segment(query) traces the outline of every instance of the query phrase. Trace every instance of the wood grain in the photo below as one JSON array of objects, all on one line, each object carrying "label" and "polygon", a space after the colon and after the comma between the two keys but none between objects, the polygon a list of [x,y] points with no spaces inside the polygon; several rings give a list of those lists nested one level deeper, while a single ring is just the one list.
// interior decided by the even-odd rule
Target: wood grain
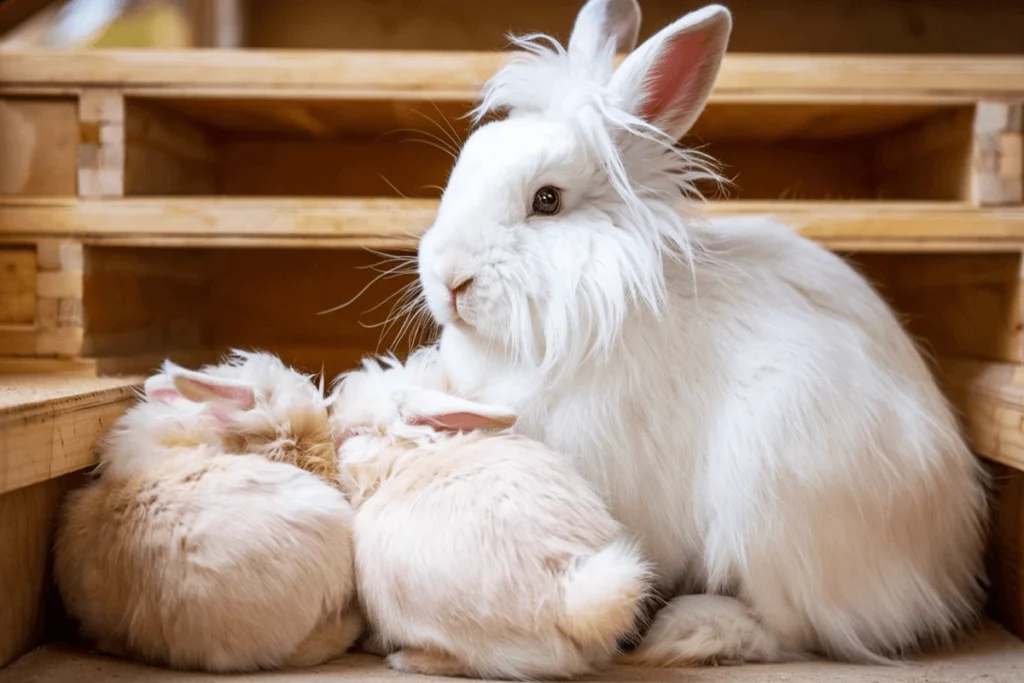
[{"label": "wood grain", "polygon": [[[237,93],[272,89],[277,94],[304,89],[371,96],[375,92],[417,99],[472,100],[483,84],[509,58],[498,52],[375,51],[169,50],[110,50],[54,52],[40,50],[8,51],[0,61],[0,81],[9,87],[47,88],[57,86],[116,86],[127,91],[142,87],[156,90],[228,88]],[[831,97],[844,94],[865,102],[880,96],[906,103],[957,100],[963,102],[989,95],[1009,95],[1024,91],[1024,57],[931,56],[924,57],[820,55],[814,56],[729,54],[716,81],[716,97],[772,92],[775,96]]]},{"label": "wood grain", "polygon": [[970,254],[930,254],[916,253],[857,255],[856,262],[861,271],[880,288],[882,294],[899,314],[909,332],[928,354],[998,361],[1024,362],[1024,310],[1020,253],[980,253]]},{"label": "wood grain", "polygon": [[62,479],[50,479],[25,488],[0,494],[0,545],[4,550],[0,555],[0,593],[3,597],[3,607],[0,611],[0,668],[5,666],[34,647],[42,634],[46,602],[50,593],[49,568],[50,542],[53,525],[64,488]]},{"label": "wood grain", "polygon": [[95,463],[94,446],[96,441],[131,404],[140,383],[139,378],[83,378],[40,376],[4,376],[0,382],[0,493],[5,493],[90,466]]},{"label": "wood grain", "polygon": [[[437,205],[435,200],[370,198],[322,199],[208,198],[126,199],[99,202],[0,200],[0,243],[48,238],[77,239],[88,244],[154,246],[188,246],[311,247],[334,248],[364,247],[413,249],[421,233],[432,223]],[[978,209],[952,202],[845,202],[729,201],[707,203],[706,213],[711,216],[748,215],[773,216],[803,234],[830,247],[868,250],[917,249],[1015,251],[1024,243],[1024,209]]]},{"label": "wood grain", "polygon": [[75,102],[70,99],[6,98],[0,100],[0,195],[45,196],[75,196],[78,152],[78,127]]},{"label": "wood grain", "polygon": [[124,195],[125,165],[124,98],[116,89],[90,89],[81,94],[78,104],[78,113],[80,144],[78,163],[78,195],[86,197],[115,197]]},{"label": "wood grain", "polygon": [[0,250],[0,325],[20,324],[29,325],[34,323],[36,315],[36,251],[30,247],[13,247]]},{"label": "wood grain", "polygon": [[1024,116],[1024,105],[1019,103],[991,102],[985,101],[977,105],[974,121],[974,134],[971,161],[970,197],[976,205],[1019,205],[1024,197],[1024,132],[1021,127]]},{"label": "wood grain", "polygon": [[966,431],[974,451],[988,459],[1024,473],[1024,365],[947,358],[940,361],[940,377],[948,395],[960,411]]},{"label": "wood grain", "polygon": [[[763,0],[733,0],[727,4],[735,17],[729,48],[735,52],[856,53],[1024,53],[1024,38],[1017,29],[1024,21],[1024,10],[1018,3],[1001,0],[971,0],[969,15],[960,3],[940,0],[903,0],[899,2],[851,0],[777,0],[766,4]],[[249,0],[249,44],[255,47],[341,49],[427,49],[472,50],[504,48],[506,32],[549,32],[565,40],[581,3],[525,0],[495,6],[472,0],[447,0],[443,13],[429,0],[293,0],[284,4],[278,0]],[[644,38],[691,10],[702,7],[702,0],[643,0],[641,34]]]}]

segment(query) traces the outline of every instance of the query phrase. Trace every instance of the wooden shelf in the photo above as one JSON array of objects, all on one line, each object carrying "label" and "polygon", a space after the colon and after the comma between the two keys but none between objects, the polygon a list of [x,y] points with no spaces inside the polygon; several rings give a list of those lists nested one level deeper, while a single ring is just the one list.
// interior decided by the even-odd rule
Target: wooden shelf
[{"label": "wooden shelf", "polygon": [[[667,669],[613,667],[590,681],[646,681],[650,683],[693,681],[697,683],[738,683],[791,680],[796,682],[826,680],[842,683],[881,683],[941,681],[951,683],[983,680],[1008,683],[1024,678],[1024,644],[994,624],[986,623],[979,631],[951,652],[930,655],[907,667],[854,665],[815,661],[797,663]],[[38,649],[12,664],[5,672],[4,683],[56,683],[71,680],[81,683],[114,679],[176,681],[192,683],[221,681],[224,677],[213,674],[172,672],[92,654],[63,645],[52,645]],[[397,673],[385,667],[377,657],[351,653],[331,663],[311,669],[233,677],[233,680],[303,683],[317,681],[408,681],[441,680]]]},{"label": "wooden shelf", "polygon": [[0,377],[0,494],[54,478],[95,464],[94,447],[96,441],[131,404],[142,381],[136,378],[77,378],[46,375],[25,375]]},{"label": "wooden shelf", "polygon": [[[483,82],[503,64],[508,55],[496,52],[376,51],[196,50],[155,50],[11,51],[0,54],[0,83],[4,88],[45,89],[71,89],[85,86],[114,87],[126,90],[244,92],[277,95],[284,91],[367,97],[380,96],[461,100],[474,98]],[[1016,95],[1024,91],[1024,59],[1016,57],[949,57],[774,55],[741,54],[727,56],[718,80],[715,97],[804,98],[845,96],[858,99],[939,100],[969,100],[984,96]]]},{"label": "wooden shelf", "polygon": [[[413,249],[421,232],[432,223],[436,208],[435,200],[363,198],[346,199],[190,198],[172,197],[104,200],[0,199],[0,241],[13,242],[53,238],[81,240],[87,244],[129,246],[184,246],[307,247],[330,248],[359,247]],[[810,238],[837,249],[894,250],[909,248],[929,250],[1018,250],[1024,246],[1024,209],[976,209],[954,202],[862,202],[737,201],[708,203],[706,211],[710,216],[772,214]]]},{"label": "wooden shelf", "polygon": [[942,362],[942,375],[947,393],[960,409],[964,424],[975,451],[986,458],[1024,472],[1024,365],[966,360],[947,359]]}]

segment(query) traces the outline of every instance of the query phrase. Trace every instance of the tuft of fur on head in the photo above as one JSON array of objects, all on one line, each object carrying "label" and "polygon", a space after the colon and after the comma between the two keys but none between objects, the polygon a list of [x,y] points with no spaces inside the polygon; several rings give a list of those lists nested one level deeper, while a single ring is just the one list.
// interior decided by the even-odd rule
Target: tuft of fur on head
[{"label": "tuft of fur on head", "polygon": [[[692,229],[699,218],[687,200],[701,200],[699,182],[724,183],[713,159],[702,153],[676,144],[704,108],[731,30],[731,17],[725,8],[714,4],[683,17],[645,42],[615,68],[615,53],[631,49],[641,19],[636,0],[590,0],[580,13],[567,47],[542,33],[511,39],[518,52],[486,84],[474,115],[476,123],[500,112],[506,118],[479,126],[470,137],[454,169],[434,225],[421,242],[421,280],[428,306],[438,324],[462,324],[490,342],[498,342],[516,360],[539,366],[546,375],[567,376],[594,352],[607,357],[616,345],[626,319],[637,301],[657,315],[667,299],[666,261],[694,264],[705,257]],[[471,178],[484,175],[483,164],[499,167],[507,162],[507,192],[514,194],[552,184],[548,177],[564,181],[572,204],[562,215],[539,219],[511,215],[515,211],[490,199],[479,200],[489,190]],[[478,280],[474,267],[446,263],[454,258],[492,253],[485,266],[502,272],[499,283],[478,287],[504,296],[500,317],[489,302],[467,307],[468,314],[452,321],[444,282]],[[503,233],[521,222],[538,233],[543,223],[579,231],[538,237]],[[577,263],[568,254],[573,250],[587,255]],[[520,270],[509,255],[525,259]],[[499,231],[490,238],[480,234],[485,230]],[[455,231],[466,233],[453,245]]]},{"label": "tuft of fur on head", "polygon": [[145,465],[145,456],[162,448],[207,446],[222,452],[258,455],[304,469],[333,485],[337,485],[337,454],[321,378],[319,384],[314,383],[314,376],[301,374],[270,353],[232,350],[221,363],[204,366],[197,371],[186,369],[166,360],[160,372],[147,380],[145,391],[146,399],[121,418],[106,443],[104,459],[107,463],[134,463],[131,468],[118,472],[129,473]]},{"label": "tuft of fur on head", "polygon": [[345,487],[355,505],[389,468],[395,459],[407,452],[445,442],[458,433],[506,430],[514,425],[516,417],[511,410],[466,400],[451,394],[447,376],[439,364],[436,347],[424,347],[413,352],[404,364],[392,355],[364,359],[361,369],[346,372],[337,379],[329,399],[331,425],[336,436]]}]

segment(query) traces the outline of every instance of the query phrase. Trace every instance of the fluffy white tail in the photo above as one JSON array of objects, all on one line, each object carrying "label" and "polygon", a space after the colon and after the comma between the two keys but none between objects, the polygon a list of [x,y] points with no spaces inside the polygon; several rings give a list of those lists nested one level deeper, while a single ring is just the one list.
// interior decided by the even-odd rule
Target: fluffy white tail
[{"label": "fluffy white tail", "polygon": [[636,616],[648,590],[650,569],[635,545],[620,538],[594,554],[580,559],[562,577],[564,608],[558,627],[580,645],[607,646],[634,628]]}]

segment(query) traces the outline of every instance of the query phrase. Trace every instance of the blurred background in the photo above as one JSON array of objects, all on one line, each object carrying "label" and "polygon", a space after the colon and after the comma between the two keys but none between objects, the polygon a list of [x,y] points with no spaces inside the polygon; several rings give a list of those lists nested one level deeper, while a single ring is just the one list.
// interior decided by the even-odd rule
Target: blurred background
[{"label": "blurred background", "polygon": [[[1,0],[0,5],[0,46],[14,48],[148,47],[163,48],[204,47],[234,48],[492,50],[502,48],[504,32],[541,30],[565,38],[580,3],[575,0],[521,0],[498,2],[465,0]],[[1024,3],[1020,0],[733,0],[726,3],[736,16],[731,52],[876,53],[903,54],[1024,54]],[[645,35],[704,2],[700,0],[648,0],[643,3]]]}]

